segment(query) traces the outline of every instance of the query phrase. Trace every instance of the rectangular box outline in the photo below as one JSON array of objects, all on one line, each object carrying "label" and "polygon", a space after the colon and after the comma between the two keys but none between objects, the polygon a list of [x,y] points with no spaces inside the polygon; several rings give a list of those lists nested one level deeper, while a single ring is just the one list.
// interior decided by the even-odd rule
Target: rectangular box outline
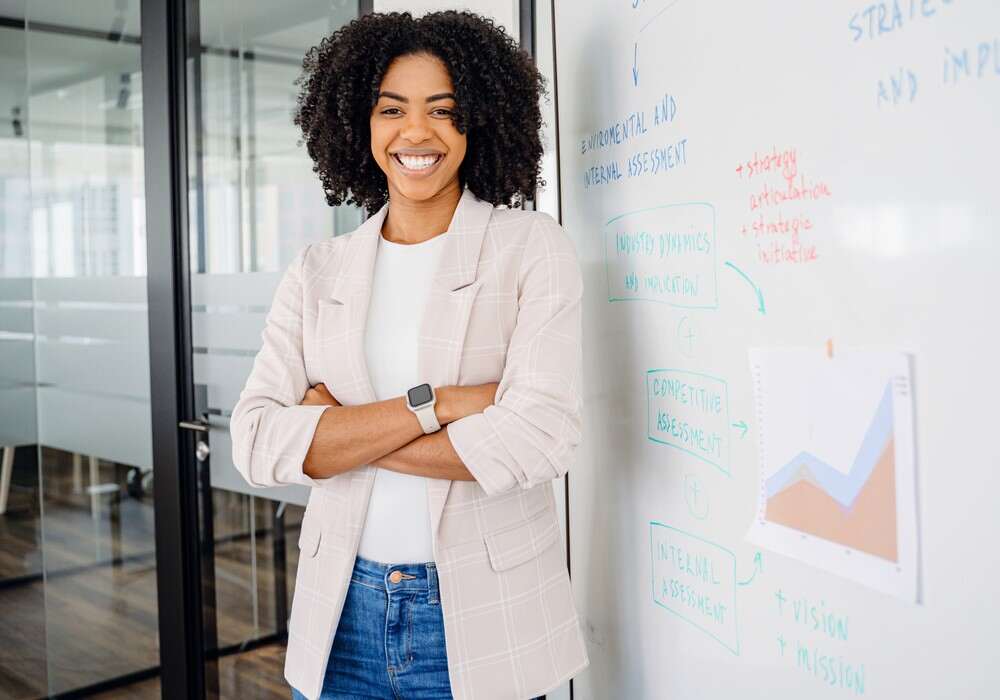
[{"label": "rectangular box outline", "polygon": [[[658,368],[646,370],[646,390],[647,404],[646,427],[647,439],[652,442],[674,448],[712,465],[728,477],[732,477],[730,461],[731,457],[731,443],[728,432],[731,426],[730,419],[728,387],[728,383],[725,379],[704,373],[674,368]],[[649,388],[649,376],[655,372],[677,372],[713,380],[721,383],[725,391],[725,421],[727,433],[726,467],[721,465],[684,447],[653,437],[649,430],[651,411],[651,400]]]},{"label": "rectangular box outline", "polygon": [[[734,552],[716,543],[694,534],[655,520],[650,520],[651,592],[654,604],[675,615],[703,632],[736,656],[740,656],[740,643],[739,624],[736,605],[736,596],[738,584],[736,577],[736,557]],[[659,602],[656,598],[656,589],[653,544],[653,526],[671,530],[720,550],[732,559],[732,570],[733,592],[732,608],[734,620],[735,644],[735,649],[713,633],[691,619],[687,618],[679,612]]]},{"label": "rectangular box outline", "polygon": [[[690,309],[715,309],[719,308],[717,237],[716,231],[717,227],[715,206],[708,202],[692,201],[648,207],[623,213],[609,219],[604,226],[604,254],[608,301],[612,302],[625,301],[647,301],[677,308]],[[610,276],[608,254],[607,227],[612,223],[626,217],[651,211],[687,206],[703,206],[708,208],[712,216],[712,229],[711,233],[713,246],[712,277],[714,302],[709,304],[688,304],[642,297],[616,297],[611,295]]]}]

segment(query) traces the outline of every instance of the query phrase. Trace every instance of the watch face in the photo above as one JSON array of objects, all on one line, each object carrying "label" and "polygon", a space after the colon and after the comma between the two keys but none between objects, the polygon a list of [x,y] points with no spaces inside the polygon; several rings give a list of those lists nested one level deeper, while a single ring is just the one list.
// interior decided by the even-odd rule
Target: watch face
[{"label": "watch face", "polygon": [[430,402],[433,396],[430,385],[426,383],[409,389],[407,395],[410,406],[417,408]]}]

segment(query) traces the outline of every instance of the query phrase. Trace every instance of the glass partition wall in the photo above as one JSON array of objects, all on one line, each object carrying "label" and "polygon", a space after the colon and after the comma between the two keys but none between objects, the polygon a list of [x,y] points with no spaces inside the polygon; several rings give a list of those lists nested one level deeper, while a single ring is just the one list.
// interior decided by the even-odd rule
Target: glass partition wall
[{"label": "glass partition wall", "polygon": [[138,0],[83,4],[34,0],[0,3],[4,71],[0,71],[0,238],[0,534],[0,697],[39,697],[99,686],[113,679],[150,676],[159,664],[156,566],[153,533],[146,296],[145,216]]},{"label": "glass partition wall", "polygon": [[[150,396],[150,327],[163,321],[148,314],[140,0],[96,0],[82,4],[51,0],[0,0],[0,546],[0,699],[86,694],[130,684],[127,697],[160,697],[157,585],[174,585],[174,572],[157,572]],[[209,429],[201,542],[208,550],[205,663],[214,665],[206,693],[219,698],[288,697],[281,679],[283,642],[295,568],[295,542],[305,491],[249,489],[231,465],[227,420],[257,350],[270,297],[286,265],[304,244],[349,231],[361,221],[361,211],[328,207],[291,119],[302,53],[359,12],[357,1],[188,0],[189,36],[187,63],[188,203],[192,361],[198,413]]]},{"label": "glass partition wall", "polygon": [[[361,221],[361,211],[352,207],[329,208],[292,118],[303,53],[329,33],[358,15],[358,2],[299,0],[277,6],[265,0],[237,3],[230,0],[199,0],[188,3],[190,21],[196,21],[198,53],[189,56],[188,106],[189,244],[193,372],[198,409],[208,428],[214,554],[211,564],[216,626],[214,634],[221,656],[217,671],[222,696],[247,697],[269,681],[283,698],[289,692],[281,683],[282,652],[272,645],[284,635],[294,581],[297,530],[307,495],[304,488],[252,489],[232,465],[228,419],[260,345],[264,318],[281,275],[290,261],[306,244],[353,230]],[[230,660],[255,658],[226,654],[234,649],[256,649],[258,678],[238,669]]]}]

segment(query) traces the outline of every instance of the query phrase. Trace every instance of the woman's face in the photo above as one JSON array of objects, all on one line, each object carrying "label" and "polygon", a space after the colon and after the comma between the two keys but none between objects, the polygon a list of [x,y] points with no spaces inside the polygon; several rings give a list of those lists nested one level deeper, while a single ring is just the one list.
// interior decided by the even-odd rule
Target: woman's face
[{"label": "woman's face", "polygon": [[437,57],[426,54],[414,54],[399,57],[391,63],[382,80],[378,100],[370,116],[371,146],[374,158],[387,177],[390,197],[401,197],[416,201],[426,201],[446,189],[458,186],[458,172],[466,152],[467,142],[466,135],[458,132],[451,119],[455,104],[452,81],[445,66]]}]

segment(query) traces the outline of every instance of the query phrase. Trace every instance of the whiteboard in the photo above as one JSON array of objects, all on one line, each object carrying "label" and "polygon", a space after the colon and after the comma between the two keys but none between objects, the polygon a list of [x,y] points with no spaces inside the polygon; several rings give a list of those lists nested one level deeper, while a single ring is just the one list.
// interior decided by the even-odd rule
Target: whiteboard
[{"label": "whiteboard", "polygon": [[[592,664],[573,684],[576,698],[1000,698],[997,585],[1000,576],[996,399],[1000,239],[1000,5],[985,0],[781,1],[620,0],[554,3],[562,222],[576,242],[585,276],[585,440],[569,481],[571,573]],[[884,517],[846,534],[832,521],[849,521],[866,508]],[[890,436],[894,452],[861,445]],[[872,485],[889,464],[896,481]]]}]

